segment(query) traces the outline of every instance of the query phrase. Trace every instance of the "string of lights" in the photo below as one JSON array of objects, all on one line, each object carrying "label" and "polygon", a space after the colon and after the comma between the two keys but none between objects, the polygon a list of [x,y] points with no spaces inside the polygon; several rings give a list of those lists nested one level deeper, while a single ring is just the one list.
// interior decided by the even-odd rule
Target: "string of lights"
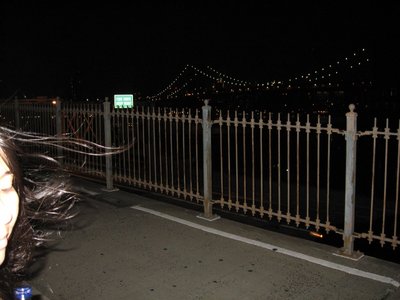
[{"label": "string of lights", "polygon": [[[163,98],[177,97],[180,92],[184,92],[184,95],[188,95],[199,94],[198,90],[202,90],[201,95],[209,91],[217,90],[216,85],[219,85],[219,89],[224,89],[230,92],[242,91],[280,89],[285,89],[289,90],[294,89],[332,87],[339,87],[345,79],[345,75],[352,71],[356,71],[363,67],[370,62],[367,51],[363,48],[349,55],[335,61],[335,62],[313,70],[313,71],[292,76],[284,80],[275,80],[264,82],[254,82],[238,79],[209,66],[203,69],[193,65],[187,64],[179,74],[163,89],[157,93],[151,96],[147,96],[146,99],[155,100],[160,100]],[[208,81],[207,87],[194,86],[191,91],[183,90],[190,86],[189,82],[194,82],[199,75]],[[360,85],[371,84],[371,82],[366,80],[361,80]],[[355,81],[351,83],[355,86]]]}]

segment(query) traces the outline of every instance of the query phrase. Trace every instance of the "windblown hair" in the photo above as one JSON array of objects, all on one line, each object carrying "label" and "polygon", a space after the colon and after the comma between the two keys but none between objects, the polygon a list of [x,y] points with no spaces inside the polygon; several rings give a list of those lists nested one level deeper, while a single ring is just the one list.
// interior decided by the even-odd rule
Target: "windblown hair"
[{"label": "windblown hair", "polygon": [[57,234],[68,221],[77,214],[74,205],[77,200],[76,196],[70,189],[67,172],[62,172],[61,168],[54,158],[41,154],[28,153],[25,149],[27,145],[38,144],[57,147],[77,152],[75,145],[88,148],[92,151],[91,155],[104,155],[105,147],[89,142],[65,138],[46,137],[12,130],[0,126],[0,147],[6,157],[6,162],[14,177],[13,185],[19,197],[20,206],[19,214],[7,247],[6,258],[0,268],[0,299],[9,299],[15,283],[24,278],[32,261],[35,248],[41,246],[48,241],[54,240],[52,235]]}]

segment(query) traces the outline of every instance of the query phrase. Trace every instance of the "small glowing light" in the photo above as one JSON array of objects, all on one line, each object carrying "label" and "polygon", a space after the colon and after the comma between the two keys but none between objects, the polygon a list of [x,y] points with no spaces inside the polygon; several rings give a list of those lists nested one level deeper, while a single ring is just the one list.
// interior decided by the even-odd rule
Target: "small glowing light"
[{"label": "small glowing light", "polygon": [[309,234],[314,237],[321,238],[323,238],[323,235],[317,232],[311,231],[310,230]]},{"label": "small glowing light", "polygon": [[56,105],[57,101],[56,103],[56,100],[53,100],[52,103],[54,105]]}]

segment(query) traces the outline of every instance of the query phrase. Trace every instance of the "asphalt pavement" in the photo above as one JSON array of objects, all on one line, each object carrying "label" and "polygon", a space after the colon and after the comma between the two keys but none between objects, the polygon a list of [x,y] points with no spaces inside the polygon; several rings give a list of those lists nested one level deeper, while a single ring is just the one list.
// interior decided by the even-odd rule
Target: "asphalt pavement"
[{"label": "asphalt pavement", "polygon": [[364,256],[357,261],[336,255],[338,249],[331,246],[275,232],[224,218],[211,221],[201,219],[198,211],[156,199],[150,195],[120,190],[107,192],[103,185],[80,178],[74,178],[74,189],[82,195],[82,200],[78,205],[80,212],[68,230],[62,234],[61,240],[53,245],[50,252],[38,260],[35,276],[30,282],[34,287],[38,299],[47,300],[78,299],[163,299],[167,300],[186,299],[308,299],[400,299],[400,265],[395,263],[372,257]]}]

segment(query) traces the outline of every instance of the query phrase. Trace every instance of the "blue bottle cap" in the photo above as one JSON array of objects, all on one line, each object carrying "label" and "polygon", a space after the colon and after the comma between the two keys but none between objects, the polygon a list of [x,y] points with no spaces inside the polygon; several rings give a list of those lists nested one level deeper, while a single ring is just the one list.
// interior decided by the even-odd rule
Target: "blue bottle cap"
[{"label": "blue bottle cap", "polygon": [[31,299],[32,295],[32,290],[31,286],[27,285],[23,285],[19,286],[14,289],[14,293],[15,299],[20,300],[27,300]]}]

